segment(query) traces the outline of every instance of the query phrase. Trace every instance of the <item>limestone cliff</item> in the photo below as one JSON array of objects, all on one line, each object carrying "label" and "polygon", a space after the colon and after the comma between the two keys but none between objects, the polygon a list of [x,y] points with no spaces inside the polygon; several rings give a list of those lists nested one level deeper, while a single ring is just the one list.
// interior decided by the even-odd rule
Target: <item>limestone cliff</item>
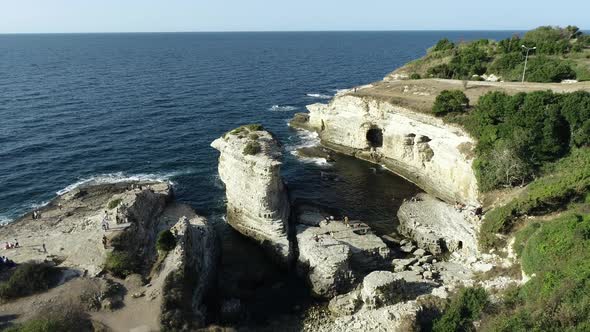
[{"label": "limestone cliff", "polygon": [[290,208],[288,194],[280,175],[281,159],[282,154],[278,143],[269,132],[255,126],[245,126],[234,130],[213,142],[212,146],[220,152],[218,171],[220,178],[225,183],[227,202],[227,221],[234,229],[247,236],[260,242],[270,254],[280,262],[286,265],[292,259],[293,249],[288,236]]},{"label": "limestone cliff", "polygon": [[[217,257],[216,237],[214,231],[204,218],[195,215],[190,218],[184,216],[170,229],[176,236],[177,244],[174,250],[167,255],[163,269],[158,278],[163,280],[162,293],[163,298],[161,310],[161,324],[168,329],[181,329],[187,321],[192,321],[192,326],[202,327],[206,322],[206,309],[204,305],[204,298],[215,283],[215,277]],[[175,297],[175,294],[183,294],[183,297]],[[172,291],[178,289],[179,293]]]},{"label": "limestone cliff", "polygon": [[470,205],[478,205],[478,187],[472,166],[475,141],[461,128],[444,123],[441,119],[397,105],[394,101],[349,93],[336,96],[329,104],[315,104],[307,106],[309,115],[298,115],[290,124],[318,132],[324,145],[335,150],[356,156],[356,157],[380,164],[399,174],[439,197],[453,203],[457,201]]}]

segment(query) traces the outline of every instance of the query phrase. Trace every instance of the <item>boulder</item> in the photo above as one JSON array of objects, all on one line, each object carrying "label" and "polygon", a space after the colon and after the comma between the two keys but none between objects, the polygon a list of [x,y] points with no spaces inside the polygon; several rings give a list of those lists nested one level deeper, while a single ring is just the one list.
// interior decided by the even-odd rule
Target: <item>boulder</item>
[{"label": "boulder", "polygon": [[398,274],[387,271],[375,271],[365,277],[362,284],[361,295],[362,300],[368,309],[374,309],[400,302],[404,297],[405,280]]}]

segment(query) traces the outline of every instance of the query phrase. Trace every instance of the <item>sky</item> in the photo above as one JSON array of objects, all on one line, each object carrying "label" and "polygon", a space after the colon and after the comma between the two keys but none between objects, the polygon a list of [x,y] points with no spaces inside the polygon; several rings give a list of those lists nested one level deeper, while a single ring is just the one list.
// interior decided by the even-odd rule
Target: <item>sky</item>
[{"label": "sky", "polygon": [[590,0],[553,1],[539,0],[403,0],[195,0],[0,0],[0,33],[56,33],[79,32],[166,32],[189,31],[317,31],[340,30],[524,30],[543,25],[576,25],[585,30],[590,29]]}]

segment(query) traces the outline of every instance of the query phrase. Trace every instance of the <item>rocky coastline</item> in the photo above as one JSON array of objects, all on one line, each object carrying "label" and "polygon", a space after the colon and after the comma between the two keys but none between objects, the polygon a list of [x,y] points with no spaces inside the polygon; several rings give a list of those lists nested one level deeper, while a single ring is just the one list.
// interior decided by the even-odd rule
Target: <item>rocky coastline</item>
[{"label": "rocky coastline", "polygon": [[[350,219],[340,215],[331,208],[295,202],[281,174],[282,146],[274,135],[259,125],[246,125],[230,131],[210,144],[219,152],[218,174],[225,187],[227,224],[264,250],[268,258],[287,273],[304,281],[310,294],[320,303],[304,310],[300,331],[364,331],[369,330],[412,331],[439,309],[451,293],[462,287],[480,284],[487,289],[495,290],[523,282],[518,278],[494,277],[483,282],[478,277],[497,268],[510,268],[513,262],[511,253],[484,253],[479,250],[477,236],[481,222],[481,204],[476,180],[472,169],[474,140],[461,129],[392,102],[361,95],[354,89],[340,93],[328,104],[310,104],[308,114],[297,114],[289,124],[295,128],[317,132],[321,140],[322,149],[304,147],[298,154],[332,159],[335,153],[342,153],[383,166],[415,183],[427,192],[403,201],[397,213],[399,238],[376,233],[367,221]],[[80,187],[59,196],[46,206],[0,229],[0,239],[18,239],[25,246],[11,252],[11,257],[18,265],[32,260],[50,262],[64,271],[62,284],[48,290],[44,302],[38,304],[29,297],[0,306],[4,312],[17,314],[16,323],[30,318],[26,311],[60,299],[64,295],[47,295],[66,290],[80,301],[86,296],[80,286],[97,288],[98,300],[90,314],[92,321],[117,330],[140,328],[147,330],[190,330],[207,326],[220,317],[234,317],[228,325],[239,324],[242,308],[238,299],[221,303],[207,299],[217,291],[220,245],[217,232],[208,221],[186,205],[175,202],[172,185],[162,182],[126,182]],[[113,256],[131,257],[135,267],[121,275],[120,266],[113,267]],[[158,246],[162,232],[173,234],[175,246],[164,253]],[[109,297],[103,296],[106,286],[120,290]],[[150,313],[147,317],[133,314],[139,310]]]},{"label": "rocky coastline", "polygon": [[[148,331],[154,331],[166,327],[178,330],[186,330],[204,325],[208,309],[204,300],[208,293],[214,290],[216,269],[219,251],[217,237],[207,220],[199,216],[188,206],[175,202],[172,185],[162,182],[123,182],[79,187],[57,197],[45,206],[23,216],[14,222],[0,228],[0,238],[6,240],[16,239],[20,247],[6,250],[6,254],[18,265],[30,262],[34,264],[49,264],[59,268],[60,281],[44,293],[7,302],[3,299],[0,310],[9,317],[15,317],[13,323],[34,319],[36,313],[50,307],[72,306],[87,311],[92,324],[116,331],[139,328]],[[135,267],[121,276],[110,269],[114,257],[122,253],[132,254],[133,261],[125,263]],[[175,247],[166,253],[155,248],[158,234],[168,229],[175,234]],[[179,285],[181,289],[180,295],[170,291]],[[4,271],[2,279],[9,277],[11,271]]]}]

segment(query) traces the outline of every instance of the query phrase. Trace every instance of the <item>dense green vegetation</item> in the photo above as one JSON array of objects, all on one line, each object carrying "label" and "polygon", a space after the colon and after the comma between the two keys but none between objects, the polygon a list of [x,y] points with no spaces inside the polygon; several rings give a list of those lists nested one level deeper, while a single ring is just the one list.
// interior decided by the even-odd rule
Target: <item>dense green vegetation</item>
[{"label": "dense green vegetation", "polygon": [[590,148],[585,148],[571,150],[570,155],[553,164],[546,167],[545,171],[548,175],[541,177],[533,182],[516,198],[506,205],[497,208],[487,213],[480,230],[480,242],[483,248],[490,248],[498,244],[498,239],[494,234],[499,233],[507,233],[511,231],[516,221],[524,215],[539,215],[564,209],[569,202],[583,200],[590,188]]},{"label": "dense green vegetation", "polygon": [[515,248],[519,254],[524,271],[529,275],[535,275],[526,284],[505,294],[502,302],[483,322],[482,331],[590,331],[590,219],[588,205],[584,204],[570,212],[551,220],[531,223],[517,233],[517,244]]},{"label": "dense green vegetation", "polygon": [[443,90],[436,98],[432,110],[436,115],[442,115],[453,112],[464,112],[469,105],[469,100],[463,92],[458,90]]},{"label": "dense green vegetation", "polygon": [[473,79],[485,74],[494,74],[501,77],[507,81],[521,81],[526,51],[521,45],[536,49],[530,51],[526,77],[526,81],[537,82],[559,82],[566,79],[590,80],[590,74],[587,61],[589,54],[586,49],[590,46],[590,38],[573,25],[565,28],[544,26],[528,32],[522,38],[516,35],[498,42],[484,39],[466,43],[455,44],[447,39],[441,39],[428,53],[424,58],[410,63],[408,67],[413,73],[427,77],[454,79]]},{"label": "dense green vegetation", "polygon": [[[582,91],[565,94],[558,94],[548,91],[538,91],[529,93],[521,93],[511,96],[501,92],[492,92],[482,96],[474,110],[463,116],[449,115],[447,120],[461,123],[478,141],[474,166],[480,188],[484,191],[526,183],[538,175],[542,167],[563,157],[573,148],[590,145],[590,93]],[[432,112],[439,112],[434,107]]]},{"label": "dense green vegetation", "polygon": [[54,286],[60,273],[58,268],[46,263],[27,262],[18,266],[7,281],[0,284],[0,299],[4,301],[21,297],[27,296],[44,291]]},{"label": "dense green vegetation", "polygon": [[453,331],[457,332],[470,331],[475,331],[473,321],[478,319],[488,303],[488,295],[483,288],[466,288],[460,290],[458,294],[453,298],[450,304],[439,318],[435,320],[433,327],[433,332],[444,332]]},{"label": "dense green vegetation", "polygon": [[158,234],[158,237],[156,242],[156,246],[157,250],[167,252],[173,249],[176,245],[176,239],[175,237],[170,230],[164,230]]}]

